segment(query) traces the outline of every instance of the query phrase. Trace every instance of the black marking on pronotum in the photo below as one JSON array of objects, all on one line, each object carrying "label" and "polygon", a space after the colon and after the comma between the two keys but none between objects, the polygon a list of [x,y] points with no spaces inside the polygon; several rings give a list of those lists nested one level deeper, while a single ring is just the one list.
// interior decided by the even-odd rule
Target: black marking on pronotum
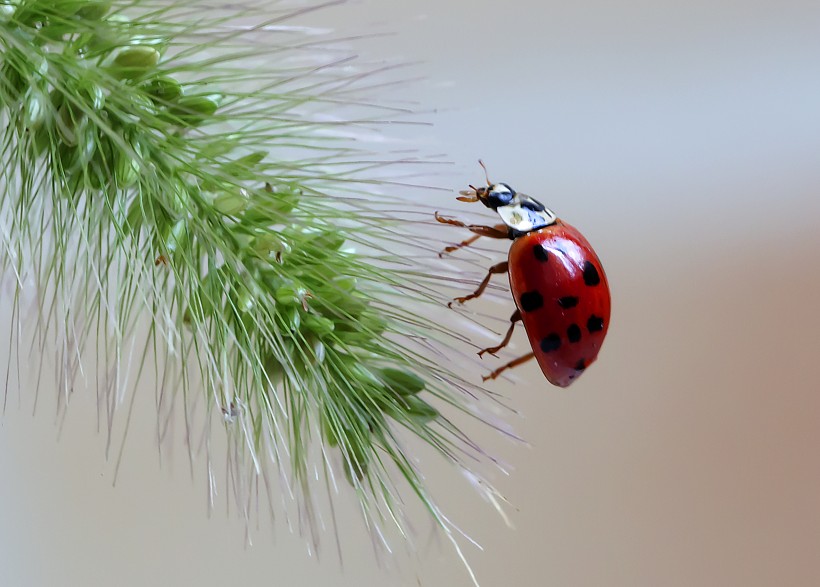
[{"label": "black marking on pronotum", "polygon": [[586,364],[586,360],[581,358],[575,366],[576,371],[582,371],[586,369],[587,365]]},{"label": "black marking on pronotum", "polygon": [[570,343],[575,343],[581,340],[581,330],[578,325],[573,323],[567,329],[567,336]]},{"label": "black marking on pronotum", "polygon": [[595,266],[589,261],[585,261],[583,269],[583,280],[587,286],[597,286],[600,282],[600,277],[598,272]]},{"label": "black marking on pronotum", "polygon": [[604,322],[603,318],[596,316],[593,313],[588,320],[587,324],[587,328],[590,333],[598,332],[603,330]]},{"label": "black marking on pronotum", "polygon": [[519,198],[521,207],[527,209],[535,211],[540,212],[545,210],[545,206],[540,202],[528,196],[523,196]]},{"label": "black marking on pronotum", "polygon": [[542,351],[546,353],[554,351],[560,348],[561,344],[560,336],[556,333],[552,333],[542,339],[540,343],[540,347]]},{"label": "black marking on pronotum", "polygon": [[535,257],[538,261],[544,262],[548,261],[549,257],[547,249],[540,244],[533,245],[533,253]]},{"label": "black marking on pronotum", "polygon": [[520,300],[520,309],[526,312],[531,312],[543,307],[543,299],[541,295],[538,291],[530,291],[522,294]]},{"label": "black marking on pronotum", "polygon": [[576,307],[579,301],[579,298],[574,296],[565,296],[557,299],[557,301],[559,306],[566,309]]}]

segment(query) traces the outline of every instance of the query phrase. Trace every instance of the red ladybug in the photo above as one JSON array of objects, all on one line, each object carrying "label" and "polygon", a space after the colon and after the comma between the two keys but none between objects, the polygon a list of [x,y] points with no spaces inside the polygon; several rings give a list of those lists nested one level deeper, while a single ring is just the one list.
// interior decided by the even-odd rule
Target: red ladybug
[{"label": "red ladybug", "polygon": [[492,266],[484,279],[472,294],[453,300],[460,303],[480,296],[486,288],[492,275],[508,272],[512,293],[517,309],[511,317],[508,331],[500,344],[480,351],[479,356],[487,353],[494,354],[507,345],[511,338],[516,322],[523,321],[533,351],[495,370],[483,379],[494,379],[502,372],[536,357],[545,376],[554,385],[566,387],[578,378],[596,359],[608,329],[611,306],[609,286],[601,263],[591,246],[578,230],[564,222],[537,200],[517,192],[506,183],[492,183],[487,179],[488,186],[461,192],[460,201],[473,202],[479,201],[499,214],[502,222],[494,227],[468,224],[435,214],[438,222],[467,228],[476,235],[458,244],[445,249],[442,254],[467,246],[482,236],[513,239],[507,261]]}]

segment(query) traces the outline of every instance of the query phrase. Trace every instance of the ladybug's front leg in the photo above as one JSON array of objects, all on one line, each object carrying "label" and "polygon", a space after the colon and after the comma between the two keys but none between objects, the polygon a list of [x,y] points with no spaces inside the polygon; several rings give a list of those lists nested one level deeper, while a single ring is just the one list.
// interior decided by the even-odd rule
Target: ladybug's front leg
[{"label": "ladybug's front leg", "polygon": [[510,319],[510,325],[501,343],[494,347],[485,348],[477,353],[480,358],[485,353],[489,353],[494,356],[498,351],[506,347],[512,336],[516,323],[522,320],[522,316],[521,311],[517,309],[512,315]]},{"label": "ladybug's front leg", "polygon": [[527,354],[512,361],[493,371],[489,375],[481,377],[483,381],[485,381],[497,378],[501,373],[509,369],[511,369],[530,360],[534,357],[534,351]]},{"label": "ladybug's front leg", "polygon": [[438,222],[459,227],[466,228],[476,235],[455,245],[446,247],[443,251],[439,253],[440,257],[446,254],[470,245],[482,236],[491,238],[504,239],[510,239],[509,231],[506,225],[500,224],[494,226],[474,225],[470,225],[456,219],[439,215],[439,213],[435,212],[435,217]]},{"label": "ladybug's front leg", "polygon": [[436,219],[440,222],[448,224],[454,224],[458,226],[465,227],[476,233],[471,237],[455,245],[448,246],[438,253],[440,258],[447,254],[468,246],[483,236],[487,236],[491,238],[498,238],[509,239],[509,232],[505,224],[499,224],[492,227],[477,225],[467,225],[456,220],[436,215]]},{"label": "ladybug's front leg", "polygon": [[463,297],[456,298],[447,305],[451,307],[453,302],[463,303],[471,299],[479,297],[487,287],[493,274],[508,273],[509,263],[505,261],[492,266],[485,277],[473,293]]}]

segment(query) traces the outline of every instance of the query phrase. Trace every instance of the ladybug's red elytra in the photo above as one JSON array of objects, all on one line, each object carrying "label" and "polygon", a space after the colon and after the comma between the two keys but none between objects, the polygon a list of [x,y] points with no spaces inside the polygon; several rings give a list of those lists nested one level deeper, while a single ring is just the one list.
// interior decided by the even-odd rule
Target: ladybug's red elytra
[{"label": "ladybug's red elytra", "polygon": [[448,253],[469,245],[480,237],[512,239],[507,261],[493,265],[474,293],[453,300],[459,303],[478,297],[484,292],[493,274],[508,273],[513,297],[517,308],[510,318],[510,326],[501,344],[479,351],[479,357],[486,353],[494,354],[509,344],[516,322],[523,322],[532,348],[531,352],[508,363],[490,373],[484,380],[494,379],[503,372],[535,357],[547,379],[556,386],[566,387],[573,383],[597,357],[609,326],[611,302],[607,279],[599,259],[590,244],[577,229],[557,218],[555,214],[535,199],[517,192],[506,183],[491,183],[487,177],[487,186],[463,191],[458,200],[468,202],[479,201],[499,214],[503,223],[493,226],[471,225],[435,213],[436,220],[442,223],[468,228],[475,235],[457,245],[447,247],[441,254]]}]

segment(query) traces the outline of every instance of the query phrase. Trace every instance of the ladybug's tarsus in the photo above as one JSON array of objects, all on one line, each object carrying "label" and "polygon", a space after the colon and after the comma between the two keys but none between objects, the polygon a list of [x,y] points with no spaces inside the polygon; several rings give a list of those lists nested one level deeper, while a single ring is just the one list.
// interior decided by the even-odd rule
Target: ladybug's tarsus
[{"label": "ladybug's tarsus", "polygon": [[535,352],[531,352],[512,361],[493,371],[489,375],[481,377],[484,382],[489,380],[496,379],[499,375],[505,371],[516,367],[530,360],[535,356]]},{"label": "ladybug's tarsus", "polygon": [[486,348],[478,352],[478,356],[482,357],[485,352],[495,356],[498,351],[506,347],[510,342],[516,323],[522,320],[522,316],[521,311],[517,309],[512,315],[510,319],[510,324],[507,332],[499,345],[492,347]]},{"label": "ladybug's tarsus", "polygon": [[434,214],[435,219],[440,223],[452,225],[460,227],[465,227],[467,223],[464,223],[453,218],[440,215],[438,211],[435,211]]},{"label": "ladybug's tarsus", "polygon": [[[506,260],[490,267],[487,274],[478,287],[473,293],[463,297],[455,298],[453,301],[461,304],[469,300],[477,298],[484,292],[488,285],[493,274],[502,274],[508,272],[509,264]],[[449,302],[448,307],[452,307],[453,302]]]}]

